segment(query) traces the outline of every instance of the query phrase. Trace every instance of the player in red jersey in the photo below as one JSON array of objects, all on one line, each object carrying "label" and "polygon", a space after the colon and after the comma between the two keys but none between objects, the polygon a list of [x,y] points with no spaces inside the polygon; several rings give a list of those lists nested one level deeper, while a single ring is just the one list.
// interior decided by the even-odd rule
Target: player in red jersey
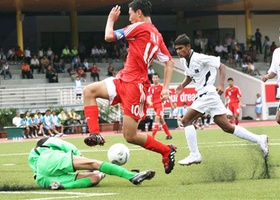
[{"label": "player in red jersey", "polygon": [[155,57],[161,62],[165,64],[163,88],[161,92],[161,97],[164,101],[169,98],[169,86],[172,75],[174,63],[165,44],[161,35],[151,21],[150,17],[152,4],[147,0],[134,0],[129,5],[129,20],[132,24],[124,28],[120,29],[114,31],[113,27],[120,15],[120,6],[113,7],[108,16],[105,32],[105,41],[112,42],[123,38],[127,40],[129,46],[128,53],[124,67],[119,73],[116,78],[112,77],[106,79],[102,81],[93,83],[85,87],[83,91],[84,101],[84,111],[91,134],[83,141],[89,146],[102,145],[106,142],[100,134],[98,119],[98,107],[96,98],[101,98],[108,99],[111,105],[120,103],[124,110],[123,123],[123,135],[127,142],[139,145],[146,149],[154,151],[162,155],[162,160],[165,169],[165,173],[169,174],[173,170],[175,159],[176,147],[173,145],[166,145],[156,140],[150,135],[142,133],[137,133],[138,122],[145,117],[146,111],[146,99],[150,83],[148,79],[148,67]]},{"label": "player in red jersey", "polygon": [[226,89],[225,92],[225,103],[229,110],[231,111],[232,115],[232,120],[230,120],[231,123],[235,122],[236,125],[238,125],[238,119],[240,112],[241,102],[240,97],[241,99],[241,92],[238,86],[234,86],[234,82],[233,78],[228,78],[228,80],[227,80],[229,85]]},{"label": "player in red jersey", "polygon": [[161,123],[164,130],[167,136],[166,135],[166,140],[168,140],[172,139],[172,137],[170,133],[167,125],[164,120],[163,116],[164,112],[164,107],[163,102],[161,96],[161,92],[163,87],[159,82],[159,77],[158,73],[154,73],[152,77],[153,83],[154,83],[149,89],[150,98],[149,99],[149,105],[153,107],[156,114],[155,119],[155,124],[153,130],[152,135],[154,138],[159,128],[159,123]]}]

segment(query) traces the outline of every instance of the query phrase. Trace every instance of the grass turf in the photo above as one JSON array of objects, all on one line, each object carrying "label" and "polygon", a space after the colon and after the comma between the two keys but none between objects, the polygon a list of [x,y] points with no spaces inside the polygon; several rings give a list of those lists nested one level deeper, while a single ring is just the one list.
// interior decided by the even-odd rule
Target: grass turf
[{"label": "grass turf", "polygon": [[[0,193],[0,199],[70,199],[74,198],[85,199],[141,199],[145,200],[150,199],[280,199],[278,186],[280,175],[280,143],[279,126],[247,128],[257,134],[267,133],[270,138],[269,142],[270,152],[267,162],[263,159],[262,154],[257,145],[240,139],[232,135],[224,133],[220,130],[209,130],[197,131],[199,147],[204,161],[199,165],[187,166],[180,166],[177,164],[171,174],[165,175],[160,155],[135,145],[127,144],[124,140],[121,134],[117,134],[105,137],[107,141],[105,145],[91,148],[84,145],[83,138],[69,138],[62,138],[76,145],[86,157],[98,159],[107,161],[107,151],[112,144],[120,142],[126,144],[130,150],[130,157],[124,167],[130,170],[135,169],[143,170],[150,169],[156,170],[156,176],[151,181],[144,181],[140,186],[135,186],[128,181],[119,177],[107,176],[98,186],[90,188],[57,191],[43,190],[38,187],[34,181],[32,172],[27,163],[28,152],[34,147],[36,141],[26,140],[18,142],[4,143],[0,144],[0,158],[1,173],[0,186],[2,191]],[[173,139],[166,142],[164,133],[160,132],[156,135],[157,139],[167,144],[170,142],[174,144],[178,147],[176,155],[176,162],[181,159],[187,156],[189,152],[183,131],[172,132]]]}]

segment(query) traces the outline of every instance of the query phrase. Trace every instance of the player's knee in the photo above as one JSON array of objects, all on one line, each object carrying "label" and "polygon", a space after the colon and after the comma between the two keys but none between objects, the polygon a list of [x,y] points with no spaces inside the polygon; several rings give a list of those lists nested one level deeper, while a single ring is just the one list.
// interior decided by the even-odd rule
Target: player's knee
[{"label": "player's knee", "polygon": [[221,126],[221,129],[225,132],[229,133],[233,133],[234,131],[234,126],[230,124],[223,126]]},{"label": "player's knee", "polygon": [[136,137],[133,135],[125,135],[124,137],[127,142],[130,143],[135,144],[136,142]]},{"label": "player's knee", "polygon": [[192,121],[191,121],[187,119],[182,118],[184,119],[181,120],[181,124],[182,123],[184,127],[191,125],[192,125]]}]

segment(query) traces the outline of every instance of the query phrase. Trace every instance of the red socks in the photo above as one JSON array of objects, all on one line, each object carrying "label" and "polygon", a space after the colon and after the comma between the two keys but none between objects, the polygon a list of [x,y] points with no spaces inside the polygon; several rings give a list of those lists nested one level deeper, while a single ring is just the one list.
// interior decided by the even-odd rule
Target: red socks
[{"label": "red socks", "polygon": [[100,132],[99,127],[98,116],[99,112],[98,107],[97,105],[94,105],[90,106],[85,106],[84,108],[84,112],[86,120],[87,123],[89,128],[90,134],[97,133],[99,134]]},{"label": "red socks", "polygon": [[170,151],[170,147],[169,146],[162,143],[154,139],[152,136],[148,135],[147,134],[147,138],[146,142],[143,147],[146,149],[159,153],[164,157],[167,157]]},{"label": "red socks", "polygon": [[165,122],[162,126],[162,127],[164,130],[167,136],[171,136],[170,132],[169,131],[168,127],[166,123]]},{"label": "red socks", "polygon": [[157,124],[159,123],[155,124],[153,129],[152,136],[154,138],[159,128],[159,124]]}]

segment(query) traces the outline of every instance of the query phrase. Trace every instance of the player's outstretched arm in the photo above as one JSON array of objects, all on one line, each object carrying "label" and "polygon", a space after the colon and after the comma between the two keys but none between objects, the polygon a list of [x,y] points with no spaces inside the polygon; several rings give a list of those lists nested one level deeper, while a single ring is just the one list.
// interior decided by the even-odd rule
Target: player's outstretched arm
[{"label": "player's outstretched arm", "polygon": [[117,6],[113,7],[108,16],[106,25],[105,30],[105,41],[110,42],[111,42],[115,41],[114,32],[114,24],[118,19],[120,15],[121,11],[120,10],[120,6],[116,5]]}]

